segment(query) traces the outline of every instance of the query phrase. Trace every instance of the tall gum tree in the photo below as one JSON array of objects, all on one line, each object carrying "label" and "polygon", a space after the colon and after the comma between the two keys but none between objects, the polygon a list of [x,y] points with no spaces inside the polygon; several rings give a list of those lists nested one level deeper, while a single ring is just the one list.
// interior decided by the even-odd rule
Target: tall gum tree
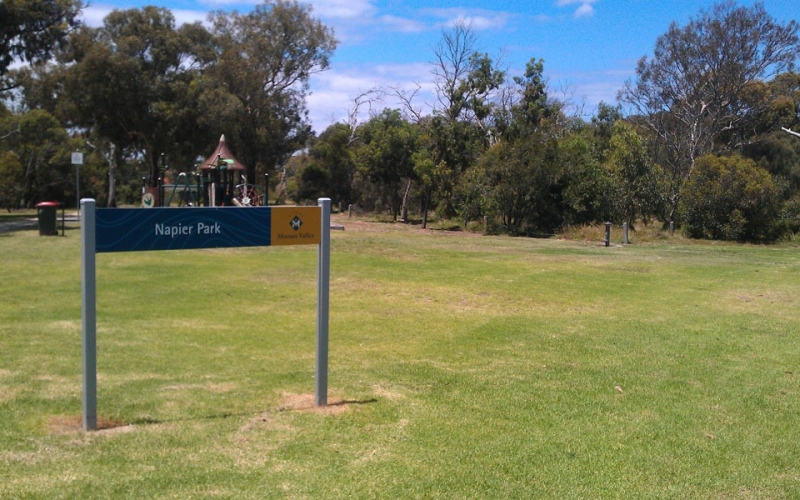
[{"label": "tall gum tree", "polygon": [[[473,165],[490,144],[493,101],[505,81],[505,73],[489,55],[478,50],[478,37],[469,24],[457,21],[451,28],[442,31],[441,39],[434,48],[434,60],[431,64],[436,98],[431,119],[421,121],[427,140],[428,158],[419,165],[432,165],[436,173],[424,176],[436,185],[422,186],[426,193],[435,193],[442,215],[453,216],[457,212],[455,195],[463,173]],[[425,194],[425,211],[426,215],[429,195]]]},{"label": "tall gum tree", "polygon": [[50,59],[54,50],[66,43],[69,32],[80,24],[77,18],[83,6],[81,0],[3,0],[0,4],[0,92],[13,88],[15,84],[4,79],[9,68],[16,60],[32,63],[42,63]]},{"label": "tall gum tree", "polygon": [[218,53],[218,62],[209,69],[209,74],[226,92],[235,97],[243,111],[232,134],[237,140],[231,144],[238,159],[244,163],[250,178],[270,171],[287,159],[293,152],[304,147],[312,132],[308,121],[305,99],[309,91],[309,79],[313,74],[326,70],[337,43],[332,31],[312,16],[311,7],[294,1],[276,0],[259,5],[246,15],[233,12],[215,12],[210,17]]},{"label": "tall gum tree", "polygon": [[798,23],[793,20],[783,25],[770,16],[760,1],[748,7],[725,1],[703,11],[685,26],[671,25],[668,32],[658,37],[652,58],[643,57],[637,65],[635,81],[628,81],[619,94],[619,99],[632,107],[654,135],[656,147],[663,153],[659,159],[669,171],[671,188],[668,195],[671,208],[668,218],[674,221],[682,184],[690,177],[697,157],[714,151],[716,142],[725,133],[735,129],[753,111],[742,97],[747,86],[755,82],[767,80],[784,71],[791,70],[796,62],[800,48],[798,41]]},{"label": "tall gum tree", "polygon": [[100,147],[109,167],[109,206],[115,205],[114,172],[126,156],[138,156],[148,165],[148,183],[154,187],[160,174],[160,158],[164,153],[176,169],[193,167],[193,161],[205,142],[203,131],[198,129],[197,103],[191,90],[209,56],[201,47],[210,43],[210,35],[198,25],[186,25],[176,29],[174,16],[166,8],[146,7],[142,9],[114,10],[104,20],[103,26],[97,29],[85,28],[72,37],[70,49],[64,57],[70,64],[65,87],[68,99],[73,103],[73,117],[75,125],[83,128],[94,138],[90,143]]}]

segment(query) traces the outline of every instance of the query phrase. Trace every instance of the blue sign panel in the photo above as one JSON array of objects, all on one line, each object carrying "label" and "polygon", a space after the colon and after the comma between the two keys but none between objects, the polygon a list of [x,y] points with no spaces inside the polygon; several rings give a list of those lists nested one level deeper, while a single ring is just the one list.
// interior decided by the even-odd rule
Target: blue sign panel
[{"label": "blue sign panel", "polygon": [[111,252],[208,248],[258,246],[269,246],[271,242],[271,207],[233,207],[199,208],[96,209],[96,252]]}]

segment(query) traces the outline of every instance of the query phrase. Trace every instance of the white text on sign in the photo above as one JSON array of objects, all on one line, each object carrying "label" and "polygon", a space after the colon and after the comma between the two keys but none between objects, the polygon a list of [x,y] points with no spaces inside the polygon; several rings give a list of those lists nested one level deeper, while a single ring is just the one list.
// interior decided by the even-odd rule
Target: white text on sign
[{"label": "white text on sign", "polygon": [[220,223],[207,224],[199,221],[196,225],[185,225],[181,224],[175,225],[168,225],[160,223],[155,224],[155,236],[166,236],[172,238],[179,236],[204,235],[218,235],[222,233]]}]

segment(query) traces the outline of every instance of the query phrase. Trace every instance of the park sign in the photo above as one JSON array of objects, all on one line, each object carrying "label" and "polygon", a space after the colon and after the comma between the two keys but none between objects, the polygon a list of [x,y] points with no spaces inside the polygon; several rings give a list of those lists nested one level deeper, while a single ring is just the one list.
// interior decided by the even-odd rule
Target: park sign
[{"label": "park sign", "polygon": [[96,209],[94,199],[80,199],[81,219],[81,253],[83,413],[82,422],[84,430],[97,430],[97,381],[96,254],[107,252],[195,249],[229,247],[314,244],[318,246],[315,401],[318,407],[327,405],[330,248],[330,225],[331,199],[319,198],[317,207],[218,207],[131,209]]},{"label": "park sign", "polygon": [[96,237],[96,253],[110,252],[195,249],[208,248],[309,244],[320,244],[320,207],[277,206],[273,207],[252,207],[244,209],[239,207],[155,208],[151,210],[128,208],[99,209],[95,211]]}]

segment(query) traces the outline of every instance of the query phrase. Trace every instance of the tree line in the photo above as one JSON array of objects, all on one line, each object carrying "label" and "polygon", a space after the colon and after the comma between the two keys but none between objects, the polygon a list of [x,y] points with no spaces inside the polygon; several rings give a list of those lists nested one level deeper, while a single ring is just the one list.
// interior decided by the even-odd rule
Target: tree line
[{"label": "tree line", "polygon": [[[544,77],[544,60],[531,58],[521,75],[512,75],[479,47],[478,35],[466,24],[446,28],[432,51],[433,105],[422,106],[419,88],[376,89],[355,97],[350,121],[331,125],[316,137],[309,127],[304,103],[310,74],[326,69],[337,44],[332,32],[313,17],[308,6],[280,1],[264,3],[249,14],[212,13],[207,27],[197,24],[176,27],[169,11],[152,7],[111,13],[100,28],[75,27],[52,49],[56,59],[16,53],[31,60],[50,61],[3,73],[8,95],[18,108],[5,108],[0,116],[0,137],[5,151],[0,159],[0,202],[7,207],[29,204],[53,190],[70,191],[57,182],[66,157],[82,141],[95,150],[91,190],[107,192],[106,202],[132,202],[143,171],[148,183],[156,178],[160,153],[166,151],[170,162],[190,165],[198,151],[207,150],[222,129],[253,177],[269,172],[279,201],[312,202],[324,195],[335,203],[387,214],[395,220],[420,219],[424,227],[432,214],[467,225],[486,218],[492,231],[524,235],[550,235],[573,225],[598,223],[675,224],[692,237],[750,241],[772,241],[800,231],[800,139],[787,132],[800,128],[800,74],[794,72],[800,50],[797,22],[779,23],[758,3],[748,7],[727,0],[699,13],[685,25],[674,24],[656,40],[653,55],[639,60],[635,76],[618,92],[618,104],[601,103],[588,120],[573,102],[553,96]],[[357,120],[359,106],[378,103],[388,93],[401,106],[376,112],[361,124]],[[113,178],[124,180],[117,195]]]},{"label": "tree line", "polygon": [[[305,146],[311,135],[305,100],[311,75],[326,69],[337,43],[332,31],[311,15],[311,7],[292,1],[277,0],[255,6],[250,13],[211,12],[206,23],[177,25],[171,11],[156,7],[112,11],[97,29],[80,25],[76,20],[82,6],[78,0],[16,0],[10,5],[20,9],[18,32],[31,32],[30,38],[22,35],[7,37],[6,45],[28,47],[41,43],[49,47],[46,53],[13,52],[31,65],[10,72],[7,65],[1,69],[5,105],[0,111],[0,136],[5,153],[0,161],[0,203],[7,207],[30,206],[41,198],[71,199],[75,189],[69,181],[69,153],[77,148],[90,150],[83,189],[110,206],[134,201],[142,183],[155,187],[163,167],[186,170],[194,167],[199,152],[209,152],[224,130],[251,179],[271,171],[295,151]],[[63,30],[46,40],[39,40],[41,20],[37,12],[41,4],[52,4],[62,9],[51,13],[54,29]]]}]

